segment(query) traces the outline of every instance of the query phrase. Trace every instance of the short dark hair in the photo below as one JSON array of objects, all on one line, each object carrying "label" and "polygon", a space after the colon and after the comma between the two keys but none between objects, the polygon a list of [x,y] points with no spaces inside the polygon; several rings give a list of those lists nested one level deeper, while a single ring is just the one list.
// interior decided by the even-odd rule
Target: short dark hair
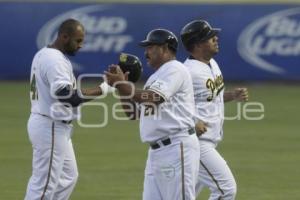
[{"label": "short dark hair", "polygon": [[194,38],[192,39],[187,43],[186,42],[186,46],[185,46],[187,51],[190,52],[192,52],[197,44],[204,42],[206,41],[202,41],[198,38]]},{"label": "short dark hair", "polygon": [[71,34],[75,33],[77,26],[81,26],[83,29],[83,25],[78,21],[74,19],[68,19],[64,21],[60,26],[58,30],[58,35],[62,34],[63,33],[70,35],[73,35]]}]

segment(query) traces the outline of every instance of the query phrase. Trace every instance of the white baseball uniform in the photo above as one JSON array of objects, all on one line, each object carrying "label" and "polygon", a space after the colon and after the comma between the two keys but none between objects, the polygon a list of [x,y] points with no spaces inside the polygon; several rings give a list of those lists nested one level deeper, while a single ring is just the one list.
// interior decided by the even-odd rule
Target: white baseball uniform
[{"label": "white baseball uniform", "polygon": [[194,94],[196,106],[197,118],[207,123],[207,131],[199,137],[200,149],[200,166],[197,186],[196,189],[198,195],[203,187],[206,186],[210,188],[211,194],[209,200],[231,200],[235,199],[236,191],[236,183],[232,173],[226,162],[216,149],[217,144],[222,140],[223,136],[224,106],[224,101],[223,97],[224,91],[224,86],[223,77],[218,65],[214,59],[211,59],[209,65],[200,61],[196,60],[192,58],[188,58],[184,63],[187,67],[192,77],[194,90]]},{"label": "white baseball uniform", "polygon": [[140,133],[142,141],[150,144],[151,147],[148,152],[148,156],[145,173],[143,200],[193,200],[196,198],[195,191],[195,187],[199,166],[200,150],[198,141],[194,129],[194,104],[192,82],[190,75],[185,66],[176,60],[172,60],[164,64],[153,74],[149,77],[143,89],[153,91],[163,97],[165,101],[156,107],[154,104],[140,104],[141,111],[140,120]]},{"label": "white baseball uniform", "polygon": [[70,85],[75,90],[76,84],[71,63],[63,53],[56,49],[45,47],[36,53],[33,60],[31,68],[31,89],[30,93],[31,105],[31,114],[28,123],[28,130],[29,138],[32,144],[33,149],[32,174],[28,184],[25,200],[68,200],[78,178],[78,173],[76,161],[71,139],[73,126],[69,121],[77,117],[77,109],[65,106],[56,99],[54,94],[57,89],[63,86]]}]

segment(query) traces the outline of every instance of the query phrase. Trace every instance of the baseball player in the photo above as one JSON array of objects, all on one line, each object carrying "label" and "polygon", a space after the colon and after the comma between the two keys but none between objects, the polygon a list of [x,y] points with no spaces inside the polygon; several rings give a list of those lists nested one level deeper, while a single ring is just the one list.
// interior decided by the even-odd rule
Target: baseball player
[{"label": "baseball player", "polygon": [[223,132],[222,128],[224,119],[224,102],[235,100],[240,101],[248,101],[248,93],[246,88],[237,88],[233,91],[224,91],[224,86],[223,77],[219,67],[213,56],[219,52],[217,33],[221,30],[213,28],[205,20],[195,20],[184,26],[181,31],[181,39],[185,49],[191,54],[184,63],[187,67],[192,77],[194,90],[194,95],[196,106],[198,123],[196,125],[196,131],[199,136],[200,150],[200,166],[196,191],[198,195],[204,186],[209,187],[211,192],[209,200],[234,200],[236,195],[236,183],[233,175],[226,162],[216,149],[217,144],[223,139]]},{"label": "baseball player", "polygon": [[140,45],[145,48],[145,56],[149,64],[155,71],[149,78],[142,90],[133,88],[128,82],[116,83],[125,80],[125,76],[118,66],[112,65],[110,69],[106,74],[109,85],[115,85],[121,96],[123,103],[132,108],[139,109],[140,112],[132,111],[135,109],[126,109],[127,114],[132,119],[140,117],[140,134],[142,142],[150,144],[145,172],[143,200],[195,200],[195,187],[199,166],[199,144],[195,133],[193,117],[194,115],[194,105],[192,81],[189,72],[183,64],[176,60],[176,54],[178,43],[176,36],[170,31],[163,29],[154,29],[148,33],[146,40],[142,41]]},{"label": "baseball player", "polygon": [[[31,109],[31,114],[28,123],[28,134],[33,148],[32,175],[28,184],[25,200],[68,200],[78,178],[78,173],[76,161],[71,139],[73,129],[72,120],[78,116],[77,111],[77,106],[86,101],[92,100],[89,98],[84,98],[78,93],[71,63],[66,55],[73,56],[82,47],[85,35],[83,25],[73,19],[68,19],[61,24],[58,31],[58,35],[54,43],[43,48],[37,52],[33,59],[31,70],[31,85],[30,89]],[[82,94],[88,96],[96,96],[107,93],[111,87],[103,83],[98,87],[80,90]]]}]

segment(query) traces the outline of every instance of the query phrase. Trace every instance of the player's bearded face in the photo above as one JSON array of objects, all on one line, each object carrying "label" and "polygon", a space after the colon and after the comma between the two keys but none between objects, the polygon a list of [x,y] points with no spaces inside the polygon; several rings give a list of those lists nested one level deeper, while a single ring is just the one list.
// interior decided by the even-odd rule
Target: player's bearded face
[{"label": "player's bearded face", "polygon": [[80,39],[74,38],[70,38],[66,43],[64,47],[65,51],[65,53],[71,56],[74,56],[78,50],[82,47],[83,39],[84,38]]},{"label": "player's bearded face", "polygon": [[161,46],[157,45],[149,45],[151,46],[147,46],[145,50],[145,57],[147,60],[148,65],[154,68],[157,68],[161,66],[159,65],[163,64],[161,62],[161,57],[162,51],[161,53],[162,49]]},{"label": "player's bearded face", "polygon": [[83,46],[84,37],[84,33],[83,29],[79,29],[74,35],[69,36],[69,38],[66,42],[64,47],[65,51],[65,53],[71,56],[74,56],[79,49]]},{"label": "player's bearded face", "polygon": [[72,44],[72,41],[68,40],[70,41],[66,43],[65,46],[65,52],[67,55],[74,56],[78,50],[78,49],[75,48],[74,44]]}]

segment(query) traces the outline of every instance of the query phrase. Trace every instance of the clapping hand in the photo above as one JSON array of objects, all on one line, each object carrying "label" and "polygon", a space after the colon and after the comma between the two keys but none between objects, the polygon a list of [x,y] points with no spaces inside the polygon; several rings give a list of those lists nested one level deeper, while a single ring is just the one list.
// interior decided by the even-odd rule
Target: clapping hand
[{"label": "clapping hand", "polygon": [[129,72],[124,73],[118,65],[113,64],[109,66],[108,71],[105,71],[104,73],[106,76],[107,81],[109,85],[113,86],[118,82],[127,81],[128,79]]}]

